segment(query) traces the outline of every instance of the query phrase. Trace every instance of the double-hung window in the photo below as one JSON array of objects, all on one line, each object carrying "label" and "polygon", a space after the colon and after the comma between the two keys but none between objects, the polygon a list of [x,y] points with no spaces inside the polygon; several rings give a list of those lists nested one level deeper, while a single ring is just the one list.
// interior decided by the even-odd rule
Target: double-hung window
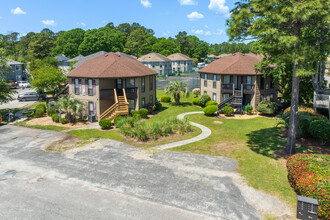
[{"label": "double-hung window", "polygon": [[204,74],[204,87],[207,87],[207,74]]},{"label": "double-hung window", "polygon": [[94,109],[94,103],[92,102],[88,102],[88,106],[89,110],[88,108],[89,112],[89,115],[94,115],[95,114]]},{"label": "double-hung window", "polygon": [[88,79],[88,95],[93,95],[93,80],[92,79]]},{"label": "double-hung window", "polygon": [[145,92],[145,77],[143,77],[141,78],[141,82],[142,90],[141,88],[142,92]]},{"label": "double-hung window", "polygon": [[213,76],[213,88],[216,88],[216,81],[217,77],[215,73]]},{"label": "double-hung window", "polygon": [[152,90],[153,90],[153,83],[154,81],[153,76],[150,76],[149,79],[149,89]]},{"label": "double-hung window", "polygon": [[213,101],[216,101],[216,93],[213,93]]},{"label": "double-hung window", "polygon": [[153,103],[153,95],[150,95],[149,98],[149,104],[152,105]]},{"label": "double-hung window", "polygon": [[75,90],[75,94],[79,94],[79,79],[78,80],[76,77],[74,86]]}]

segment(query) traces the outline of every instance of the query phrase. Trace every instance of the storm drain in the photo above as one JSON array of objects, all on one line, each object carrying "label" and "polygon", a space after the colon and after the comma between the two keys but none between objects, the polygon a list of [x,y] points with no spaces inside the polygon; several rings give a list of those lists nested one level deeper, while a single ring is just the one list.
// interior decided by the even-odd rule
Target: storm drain
[{"label": "storm drain", "polygon": [[4,173],[0,174],[0,181],[3,181],[9,179],[7,178],[11,178],[15,176],[16,172],[15,170],[9,170]]}]

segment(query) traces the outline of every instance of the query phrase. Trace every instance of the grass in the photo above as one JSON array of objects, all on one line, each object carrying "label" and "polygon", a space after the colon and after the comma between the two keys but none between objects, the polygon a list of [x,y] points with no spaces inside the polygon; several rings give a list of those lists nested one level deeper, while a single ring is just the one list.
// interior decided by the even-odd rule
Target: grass
[{"label": "grass", "polygon": [[28,125],[30,126],[25,125],[25,127],[33,128],[37,129],[50,130],[59,132],[65,130],[69,129],[68,128],[59,126],[51,125]]},{"label": "grass", "polygon": [[[216,156],[224,156],[233,158],[237,160],[239,164],[238,172],[242,174],[248,182],[248,184],[254,188],[279,197],[290,205],[293,209],[296,204],[296,194],[290,186],[287,179],[287,171],[284,169],[281,161],[274,157],[274,152],[284,148],[285,142],[280,138],[281,128],[276,127],[277,120],[260,117],[245,120],[231,119],[218,119],[201,115],[190,115],[185,118],[197,122],[208,127],[212,130],[212,134],[208,138],[195,143],[171,149],[174,151],[180,151],[211,155]],[[215,124],[214,121],[222,121],[224,124]],[[298,148],[297,151],[303,152],[304,148]]]},{"label": "grass", "polygon": [[75,136],[83,140],[96,139],[105,138],[112,139],[120,141],[125,141],[125,138],[119,134],[117,130],[103,131],[96,129],[83,129],[79,130],[74,130],[67,132],[67,133]]}]

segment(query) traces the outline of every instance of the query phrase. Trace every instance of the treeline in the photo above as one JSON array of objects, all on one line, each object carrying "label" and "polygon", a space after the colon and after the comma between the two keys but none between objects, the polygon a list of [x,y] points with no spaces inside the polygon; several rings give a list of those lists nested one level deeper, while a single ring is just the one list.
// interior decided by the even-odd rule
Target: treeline
[{"label": "treeline", "polygon": [[4,51],[5,56],[12,59],[25,62],[32,61],[36,59],[43,59],[47,57],[53,57],[57,55],[62,54],[70,58],[80,55],[88,55],[100,51],[118,51],[139,57],[151,52],[156,52],[167,56],[176,52],[180,52],[192,58],[202,58],[209,54],[219,55],[225,53],[243,52],[244,53],[253,52],[253,43],[246,44],[242,43],[232,43],[224,42],[220,44],[209,44],[192,35],[188,35],[185,31],[179,32],[175,37],[163,38],[165,37],[155,38],[153,29],[149,29],[137,23],[130,24],[126,23],[120,24],[116,27],[113,23],[109,23],[105,26],[97,29],[91,29],[86,31],[80,28],[73,29],[68,31],[62,31],[55,33],[47,28],[43,29],[40,33],[29,32],[24,36],[20,36],[19,32],[13,32],[9,34],[5,35],[0,34],[0,46]]}]

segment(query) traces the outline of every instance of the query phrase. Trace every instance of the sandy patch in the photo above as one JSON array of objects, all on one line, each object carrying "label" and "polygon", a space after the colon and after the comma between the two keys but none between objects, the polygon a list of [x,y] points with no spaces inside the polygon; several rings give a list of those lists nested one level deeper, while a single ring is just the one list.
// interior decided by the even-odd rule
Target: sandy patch
[{"label": "sandy patch", "polygon": [[[76,128],[89,125],[92,123],[88,122],[77,122],[73,124],[70,123],[64,124],[53,122],[51,117],[47,116],[48,117],[35,118],[31,120],[27,121],[26,125],[40,125],[42,126],[47,125],[51,125],[64,127],[71,128]],[[64,116],[65,115],[61,116],[64,117]]]},{"label": "sandy patch", "polygon": [[223,124],[223,122],[221,121],[213,121],[214,124]]}]

